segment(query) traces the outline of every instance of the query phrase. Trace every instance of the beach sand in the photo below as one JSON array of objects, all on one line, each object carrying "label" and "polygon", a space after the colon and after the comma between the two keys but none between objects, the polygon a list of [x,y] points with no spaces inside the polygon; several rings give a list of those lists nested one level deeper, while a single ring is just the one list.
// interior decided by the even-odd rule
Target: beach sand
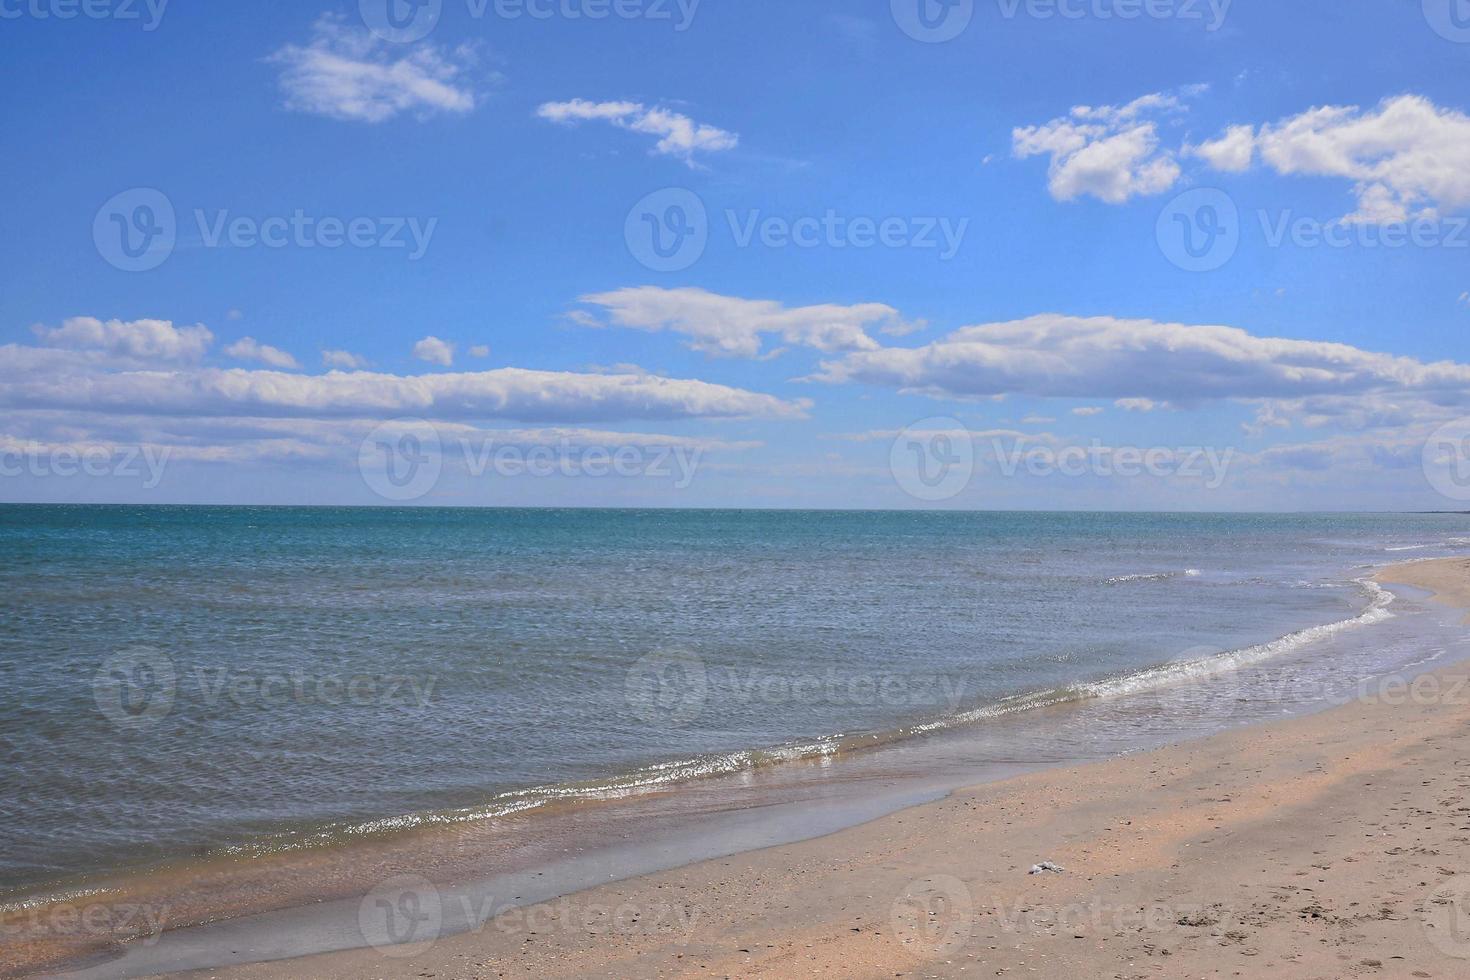
[{"label": "beach sand", "polygon": [[[371,948],[194,974],[229,978],[790,976],[1275,977],[1470,977],[1470,689],[1466,666],[1455,664],[1415,682],[1372,687],[1351,703],[1327,711],[1098,764],[1044,772],[976,787],[826,837],[711,861],[610,885],[492,919],[476,931],[445,937],[412,955],[391,957]],[[1444,559],[1393,566],[1379,580],[1433,590],[1440,600],[1470,608],[1470,559]],[[1027,873],[1044,860],[1065,870]]]}]

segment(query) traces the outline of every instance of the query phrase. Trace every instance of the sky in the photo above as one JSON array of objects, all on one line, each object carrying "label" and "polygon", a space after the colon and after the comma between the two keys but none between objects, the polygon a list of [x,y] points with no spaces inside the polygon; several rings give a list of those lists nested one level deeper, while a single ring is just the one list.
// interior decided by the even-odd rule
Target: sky
[{"label": "sky", "polygon": [[0,0],[7,226],[0,250],[0,501],[385,505],[1247,510],[1466,509],[1470,487],[1470,4],[1460,0],[1233,0],[213,0]]}]

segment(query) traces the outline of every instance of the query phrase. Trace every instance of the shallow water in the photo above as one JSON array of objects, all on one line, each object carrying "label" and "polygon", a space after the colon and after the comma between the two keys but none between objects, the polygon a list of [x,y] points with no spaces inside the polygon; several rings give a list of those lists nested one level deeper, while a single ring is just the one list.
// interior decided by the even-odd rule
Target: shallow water
[{"label": "shallow water", "polygon": [[[820,783],[904,779],[903,798],[993,771],[1094,757],[1278,714],[1340,695],[1361,677],[1382,674],[1451,646],[1445,623],[1406,594],[1394,602],[1359,580],[1383,562],[1459,552],[1470,539],[1470,518],[1460,515],[1158,515],[302,509],[0,506],[0,663],[10,692],[1,719],[0,883],[15,893],[163,861],[258,858],[295,850],[338,847],[421,825],[467,825],[517,814],[519,835],[540,834],[546,804],[683,787],[659,806],[734,807],[695,777],[745,773],[733,784],[810,800]],[[1086,712],[1042,707],[1086,702]]]}]

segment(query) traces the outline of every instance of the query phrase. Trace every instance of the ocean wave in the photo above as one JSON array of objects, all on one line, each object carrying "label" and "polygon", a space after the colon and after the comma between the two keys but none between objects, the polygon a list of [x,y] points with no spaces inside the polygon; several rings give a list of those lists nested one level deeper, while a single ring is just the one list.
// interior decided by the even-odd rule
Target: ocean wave
[{"label": "ocean wave", "polygon": [[[329,824],[309,832],[277,835],[225,848],[224,853],[244,856],[329,845],[355,838],[502,818],[554,804],[612,800],[657,791],[697,779],[732,775],[787,763],[813,761],[851,751],[866,750],[928,734],[973,725],[1001,717],[1054,706],[1135,694],[1182,682],[1204,680],[1280,656],[1343,631],[1392,618],[1393,594],[1367,578],[1355,580],[1369,601],[1354,617],[1292,632],[1271,641],[1243,648],[1174,661],[1115,677],[1051,689],[1014,694],[985,705],[909,726],[877,733],[835,734],[785,746],[710,754],[647,765],[613,778],[545,785],[501,793],[478,805],[447,810],[418,812],[358,822]],[[1167,576],[1200,574],[1192,569]]]},{"label": "ocean wave", "polygon": [[1202,574],[1200,570],[1191,568],[1180,571],[1174,571],[1147,573],[1137,573],[1114,576],[1105,580],[1105,584],[1112,585],[1141,581],[1152,581],[1165,580],[1178,577],[1197,577]]},{"label": "ocean wave", "polygon": [[1363,610],[1351,618],[1298,630],[1271,641],[1239,649],[1179,660],[1103,680],[1014,696],[990,705],[914,728],[914,732],[929,732],[976,722],[1014,712],[1061,704],[1140,693],[1180,682],[1203,680],[1277,657],[1345,630],[1380,622],[1395,615],[1387,608],[1394,600],[1394,595],[1369,578],[1354,580],[1369,600]]},{"label": "ocean wave", "polygon": [[1295,631],[1271,641],[1213,655],[1180,660],[1116,678],[1078,686],[1090,697],[1103,697],[1137,693],[1180,681],[1204,679],[1271,659],[1346,630],[1379,622],[1395,615],[1387,608],[1394,600],[1394,595],[1369,578],[1355,580],[1369,598],[1366,607],[1354,617]]}]

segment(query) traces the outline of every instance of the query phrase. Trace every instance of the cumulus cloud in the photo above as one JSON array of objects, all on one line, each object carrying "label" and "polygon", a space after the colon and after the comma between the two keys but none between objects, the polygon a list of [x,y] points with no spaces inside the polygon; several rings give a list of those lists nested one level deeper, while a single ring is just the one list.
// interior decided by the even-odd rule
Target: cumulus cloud
[{"label": "cumulus cloud", "polygon": [[369,361],[364,357],[345,350],[335,349],[326,349],[321,352],[323,365],[327,367],[346,370],[355,370],[364,369],[369,366]]},{"label": "cumulus cloud", "polygon": [[454,344],[445,341],[431,335],[416,342],[412,349],[412,356],[419,360],[440,365],[446,367],[452,366],[455,350]]},{"label": "cumulus cloud", "polygon": [[276,368],[289,369],[299,369],[300,365],[294,356],[273,346],[262,344],[247,336],[225,348],[224,353],[229,356],[241,360],[254,360]]},{"label": "cumulus cloud", "polygon": [[1470,116],[1413,93],[1392,97],[1369,109],[1358,106],[1319,106],[1265,125],[1231,124],[1218,137],[1196,144],[1182,143],[1177,151],[1164,143],[1158,130],[1161,120],[1175,117],[1186,108],[1186,98],[1203,90],[1198,86],[1176,95],[1156,92],[1119,107],[1076,106],[1067,117],[1013,130],[1013,153],[1020,158],[1049,154],[1049,189],[1054,198],[1068,202],[1086,194],[1112,204],[1171,189],[1181,176],[1180,157],[1197,158],[1214,171],[1242,173],[1258,158],[1278,175],[1332,177],[1351,180],[1358,207],[1343,220],[1364,223],[1396,223],[1422,217],[1429,218],[1470,206]]},{"label": "cumulus cloud", "polygon": [[473,52],[465,46],[449,52],[426,42],[405,48],[382,40],[363,27],[351,26],[340,16],[324,15],[314,23],[312,40],[304,45],[286,44],[267,59],[280,68],[279,83],[287,109],[341,120],[379,123],[409,111],[423,118],[436,113],[468,114],[476,105],[476,96],[463,78],[474,62]]},{"label": "cumulus cloud", "polygon": [[1347,220],[1365,222],[1398,222],[1470,205],[1470,117],[1455,109],[1441,108],[1422,96],[1404,95],[1386,100],[1370,111],[1354,106],[1318,107],[1263,128],[1257,140],[1263,161],[1279,173],[1342,177],[1354,180],[1358,208]]},{"label": "cumulus cloud", "polygon": [[697,123],[688,116],[660,107],[649,107],[637,102],[621,101],[595,102],[582,99],[544,103],[537,109],[537,115],[544,120],[569,125],[587,121],[602,121],[634,132],[659,137],[653,152],[678,158],[693,166],[695,154],[730,150],[738,145],[739,135],[705,124]]},{"label": "cumulus cloud", "polygon": [[1175,114],[1184,109],[1184,99],[1203,90],[1194,86],[1179,93],[1150,93],[1121,106],[1075,106],[1069,114],[1039,125],[1015,128],[1012,135],[1014,156],[1023,159],[1039,155],[1049,155],[1048,188],[1053,199],[1068,202],[1086,194],[1115,205],[1135,197],[1161,193],[1173,187],[1182,172],[1173,151],[1160,148],[1159,117]]},{"label": "cumulus cloud", "polygon": [[[786,343],[812,347],[825,352],[877,350],[880,346],[866,331],[870,327],[898,334],[910,329],[893,307],[876,303],[849,305],[825,304],[791,308],[771,300],[754,300],[725,296],[694,287],[673,288],[642,286],[582,296],[580,302],[603,309],[611,324],[654,332],[667,330],[687,337],[689,348],[711,355],[754,357],[761,354],[764,335],[771,335]],[[603,325],[589,314],[574,321],[588,325]]]},{"label": "cumulus cloud", "polygon": [[1185,148],[1187,153],[1205,160],[1211,167],[1222,172],[1239,173],[1248,170],[1253,160],[1255,149],[1255,129],[1248,125],[1229,126],[1224,134],[1217,139]]},{"label": "cumulus cloud", "polygon": [[1104,412],[1104,408],[1097,406],[1083,406],[1071,409],[1071,414],[1086,417],[1094,416]]},{"label": "cumulus cloud", "polygon": [[1124,407],[1141,408],[1145,401],[1185,405],[1211,399],[1340,399],[1357,402],[1370,393],[1396,392],[1421,404],[1454,405],[1470,404],[1470,365],[1444,361],[1428,363],[1412,358],[1367,351],[1347,344],[1257,336],[1230,326],[1194,326],[1148,320],[1042,314],[1021,320],[964,327],[935,342],[921,347],[858,351],[824,362],[814,379],[832,383],[864,383],[943,397],[972,398],[1014,394],[1049,397],[1118,399]]},{"label": "cumulus cloud", "polygon": [[210,330],[201,324],[177,328],[169,321],[153,319],[126,321],[115,319],[103,321],[93,317],[73,317],[67,319],[58,327],[36,326],[33,330],[43,346],[79,350],[95,350],[114,356],[139,360],[188,363],[200,361],[215,339]]}]

